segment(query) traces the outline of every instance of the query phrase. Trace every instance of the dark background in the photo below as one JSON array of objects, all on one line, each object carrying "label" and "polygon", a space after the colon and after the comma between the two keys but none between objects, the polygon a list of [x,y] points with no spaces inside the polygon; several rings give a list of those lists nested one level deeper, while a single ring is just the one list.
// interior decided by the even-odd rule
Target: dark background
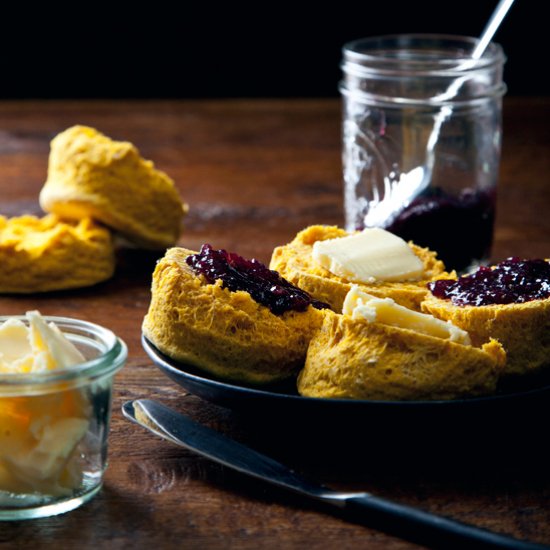
[{"label": "dark background", "polygon": [[[0,57],[0,98],[186,98],[239,97],[329,97],[338,95],[339,65],[342,45],[347,41],[371,35],[408,32],[435,32],[479,36],[497,3],[492,0],[448,2],[365,0],[361,2],[289,3],[256,3],[246,7],[242,3],[226,2],[219,6],[213,3],[145,4],[72,4],[66,7],[47,5],[38,8],[26,5],[15,14],[5,13],[0,28],[0,43],[3,53]],[[494,39],[503,46],[508,59],[504,70],[509,95],[549,95],[548,75],[547,18],[541,13],[545,3],[532,0],[516,0]]]}]

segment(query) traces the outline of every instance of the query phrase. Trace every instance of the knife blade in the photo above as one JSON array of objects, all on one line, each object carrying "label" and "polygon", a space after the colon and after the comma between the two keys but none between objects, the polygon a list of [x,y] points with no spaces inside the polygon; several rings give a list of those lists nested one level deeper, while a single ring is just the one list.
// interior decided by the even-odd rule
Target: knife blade
[{"label": "knife blade", "polygon": [[437,548],[481,548],[506,548],[518,550],[542,550],[550,547],[500,534],[364,492],[341,492],[307,479],[290,468],[212,429],[200,424],[160,403],[146,398],[123,403],[122,410],[125,417],[167,440],[232,469],[334,506],[355,516],[362,515],[369,525],[404,539]]}]

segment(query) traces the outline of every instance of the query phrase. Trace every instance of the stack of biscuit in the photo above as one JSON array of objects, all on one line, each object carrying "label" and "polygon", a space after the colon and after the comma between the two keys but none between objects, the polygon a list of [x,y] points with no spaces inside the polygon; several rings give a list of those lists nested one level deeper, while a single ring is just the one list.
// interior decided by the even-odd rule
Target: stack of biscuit
[{"label": "stack of biscuit", "polygon": [[180,235],[182,220],[187,208],[180,198],[174,183],[167,175],[156,169],[151,161],[144,160],[132,143],[114,141],[92,128],[84,126],[73,126],[56,136],[51,143],[47,180],[40,193],[40,206],[48,214],[44,217],[24,216],[8,219],[0,216],[0,293],[32,293],[90,286],[109,279],[115,271],[114,235],[121,235],[134,246],[153,249],[164,249],[175,244]]},{"label": "stack of biscuit", "polygon": [[[446,400],[491,394],[495,392],[502,377],[520,371],[514,364],[518,353],[512,340],[504,335],[514,332],[515,340],[539,345],[532,340],[540,335],[535,325],[548,327],[550,316],[549,299],[528,304],[464,309],[461,315],[434,299],[427,287],[427,282],[445,278],[456,278],[456,273],[447,273],[434,252],[408,243],[425,268],[415,280],[358,282],[349,280],[321,266],[312,253],[314,243],[320,240],[345,238],[349,233],[333,226],[313,226],[302,230],[289,244],[275,248],[269,267],[317,300],[328,303],[330,308],[276,316],[245,292],[228,290],[220,280],[210,283],[190,268],[184,260],[192,251],[172,248],[158,265],[153,276],[152,299],[143,327],[144,335],[165,354],[177,360],[192,364],[220,379],[244,383],[261,384],[296,376],[299,394],[310,397],[382,400]],[[541,367],[542,362],[535,358],[524,370]]]}]

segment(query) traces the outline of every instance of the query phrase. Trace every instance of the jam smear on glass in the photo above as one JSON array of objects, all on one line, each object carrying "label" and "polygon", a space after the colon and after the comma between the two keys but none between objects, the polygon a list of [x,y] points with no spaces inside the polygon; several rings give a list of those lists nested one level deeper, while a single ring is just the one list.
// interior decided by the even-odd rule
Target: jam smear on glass
[{"label": "jam smear on glass", "polygon": [[290,310],[305,311],[310,304],[317,309],[329,308],[327,304],[314,299],[306,292],[293,285],[282,277],[275,271],[268,268],[256,259],[248,260],[234,253],[230,253],[224,250],[214,250],[210,244],[204,244],[198,254],[191,255],[186,258],[187,264],[198,274],[202,274],[211,285],[218,279],[222,279],[223,287],[233,291],[247,291],[255,301],[269,308],[271,312],[278,315]]},{"label": "jam smear on glass", "polygon": [[461,273],[472,264],[478,263],[489,257],[492,244],[496,193],[489,191],[477,191],[465,188],[457,197],[437,188],[431,188],[427,193],[417,198],[402,211],[385,229],[408,241],[435,251],[448,269],[454,269]]},{"label": "jam smear on glass", "polygon": [[456,280],[439,280],[428,283],[428,287],[434,296],[443,299],[450,299],[454,305],[463,306],[471,305],[476,306],[499,304],[521,303],[550,297],[550,263],[542,259],[523,260],[513,256],[492,267],[481,267],[470,275],[460,277]]}]

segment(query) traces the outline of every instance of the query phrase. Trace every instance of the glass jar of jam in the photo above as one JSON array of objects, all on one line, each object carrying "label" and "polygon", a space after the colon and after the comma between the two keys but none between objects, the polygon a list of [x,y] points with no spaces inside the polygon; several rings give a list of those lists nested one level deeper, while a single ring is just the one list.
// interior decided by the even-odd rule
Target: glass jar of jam
[{"label": "glass jar of jam", "polygon": [[340,88],[343,98],[343,154],[345,218],[347,231],[371,227],[382,227],[408,240],[436,251],[448,268],[463,272],[488,261],[492,243],[497,183],[500,159],[502,126],[501,121],[502,97],[506,89],[502,79],[505,56],[499,44],[491,43],[479,58],[471,57],[479,40],[474,38],[442,35],[394,35],[361,39],[347,44],[343,48],[343,77]]}]

